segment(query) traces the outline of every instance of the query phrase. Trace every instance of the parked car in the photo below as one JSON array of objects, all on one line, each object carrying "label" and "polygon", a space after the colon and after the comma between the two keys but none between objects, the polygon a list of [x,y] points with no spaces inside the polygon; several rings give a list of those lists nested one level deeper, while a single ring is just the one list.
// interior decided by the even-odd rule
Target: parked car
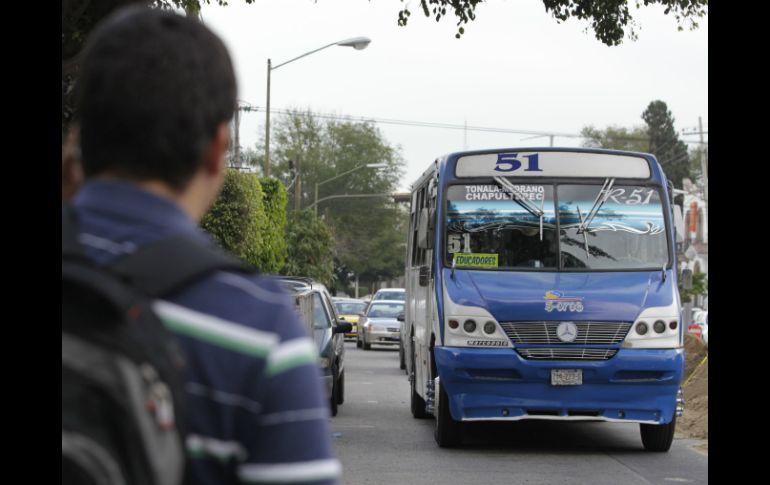
[{"label": "parked car", "polygon": [[370,304],[365,315],[359,322],[357,338],[357,347],[367,350],[371,349],[371,344],[386,345],[400,345],[400,322],[396,319],[400,314],[404,313],[404,302],[395,300],[373,300]]},{"label": "parked car", "polygon": [[702,331],[702,338],[705,344],[707,349],[708,349],[708,312],[706,312],[706,314]]},{"label": "parked car", "polygon": [[345,338],[355,339],[357,335],[358,322],[360,317],[365,313],[367,303],[359,299],[337,297],[339,298],[332,298],[337,313],[340,320],[343,320],[352,324],[352,328],[351,332],[345,334]]},{"label": "parked car", "polygon": [[338,413],[338,406],[344,402],[344,392],[345,380],[344,367],[345,359],[344,334],[352,332],[352,324],[338,319],[329,293],[325,286],[309,278],[283,277],[279,279],[294,297],[295,307],[300,317],[307,327],[319,350],[319,366],[321,370],[322,380],[329,399],[331,415],[335,417]]}]

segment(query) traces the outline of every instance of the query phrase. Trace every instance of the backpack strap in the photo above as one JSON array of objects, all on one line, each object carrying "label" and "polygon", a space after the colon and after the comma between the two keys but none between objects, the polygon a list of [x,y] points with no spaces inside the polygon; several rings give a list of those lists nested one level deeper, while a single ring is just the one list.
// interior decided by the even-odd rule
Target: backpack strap
[{"label": "backpack strap", "polygon": [[140,248],[134,253],[124,256],[111,265],[111,269],[128,280],[148,296],[157,297],[169,294],[215,271],[229,271],[255,274],[255,270],[236,258],[215,247],[208,246],[188,236],[174,236]]},{"label": "backpack strap", "polygon": [[[169,294],[215,271],[229,271],[253,274],[257,271],[235,257],[216,247],[207,245],[189,236],[180,235],[171,237],[142,247],[133,253],[121,257],[109,266],[110,270],[150,297],[157,297]],[[93,282],[92,277],[98,277],[99,270],[95,267],[87,275],[82,272],[78,263],[89,261],[78,239],[78,232],[77,214],[70,204],[62,204],[62,256],[63,272],[70,276],[69,266],[75,267],[76,278]],[[120,290],[120,285],[116,282],[104,289],[116,301],[124,305],[129,302]]]},{"label": "backpack strap", "polygon": [[85,257],[84,253],[78,239],[78,233],[77,216],[73,207],[69,204],[62,203],[62,257]]}]

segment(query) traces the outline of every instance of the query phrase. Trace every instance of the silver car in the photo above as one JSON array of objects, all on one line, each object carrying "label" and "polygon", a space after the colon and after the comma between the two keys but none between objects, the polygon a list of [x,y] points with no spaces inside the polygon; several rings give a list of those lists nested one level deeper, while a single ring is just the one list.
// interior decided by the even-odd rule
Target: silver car
[{"label": "silver car", "polygon": [[358,321],[357,347],[367,350],[371,349],[371,344],[382,345],[392,345],[396,346],[400,345],[400,327],[401,323],[396,319],[399,315],[404,313],[404,302],[393,300],[380,300],[376,301],[372,301],[367,310],[366,314]]}]

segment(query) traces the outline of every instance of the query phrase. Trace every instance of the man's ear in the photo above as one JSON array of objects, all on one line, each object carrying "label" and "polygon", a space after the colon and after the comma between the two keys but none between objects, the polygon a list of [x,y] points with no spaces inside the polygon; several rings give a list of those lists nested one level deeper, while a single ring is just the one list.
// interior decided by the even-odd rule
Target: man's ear
[{"label": "man's ear", "polygon": [[204,164],[206,172],[210,175],[217,176],[224,171],[226,166],[225,155],[227,151],[229,143],[229,126],[227,122],[220,124],[207,149],[206,156]]}]

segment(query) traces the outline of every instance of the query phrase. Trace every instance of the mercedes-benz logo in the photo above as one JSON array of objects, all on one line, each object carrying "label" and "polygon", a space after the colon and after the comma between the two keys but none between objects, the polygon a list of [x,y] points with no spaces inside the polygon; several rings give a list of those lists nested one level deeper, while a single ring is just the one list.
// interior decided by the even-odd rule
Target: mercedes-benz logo
[{"label": "mercedes-benz logo", "polygon": [[577,326],[572,322],[563,322],[558,325],[556,332],[559,339],[563,342],[573,342],[577,337]]}]

